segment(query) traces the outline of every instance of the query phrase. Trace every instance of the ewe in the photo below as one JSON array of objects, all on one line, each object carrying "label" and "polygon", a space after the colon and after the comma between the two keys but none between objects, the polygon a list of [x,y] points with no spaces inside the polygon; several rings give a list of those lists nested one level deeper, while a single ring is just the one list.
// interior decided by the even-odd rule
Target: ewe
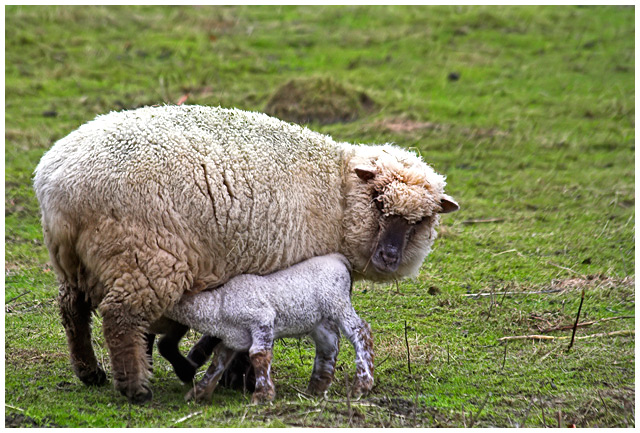
[{"label": "ewe", "polygon": [[444,192],[445,180],[416,155],[391,145],[375,146],[351,145],[259,113],[199,106],[160,106],[107,114],[87,123],[60,140],[44,155],[35,171],[34,186],[41,207],[44,236],[60,285],[59,302],[74,371],[86,385],[104,384],[107,376],[97,362],[91,343],[91,314],[96,308],[102,316],[104,336],[109,350],[115,387],[133,403],[143,403],[153,396],[148,384],[149,366],[143,334],[186,293],[217,287],[240,274],[266,275],[312,257],[338,252],[347,257],[355,278],[386,281],[416,274],[436,236],[439,214],[458,210],[456,202]]}]

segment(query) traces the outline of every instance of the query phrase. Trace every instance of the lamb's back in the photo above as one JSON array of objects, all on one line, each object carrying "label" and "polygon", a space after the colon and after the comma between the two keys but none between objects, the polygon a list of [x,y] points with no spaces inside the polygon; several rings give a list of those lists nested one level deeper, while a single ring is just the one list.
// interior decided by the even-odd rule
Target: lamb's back
[{"label": "lamb's back", "polygon": [[236,320],[241,317],[248,322],[258,323],[262,320],[274,320],[276,336],[281,337],[308,334],[323,318],[332,318],[350,305],[350,293],[351,279],[349,265],[346,259],[340,253],[312,258],[280,271],[265,276],[245,275],[237,277],[222,287],[221,297],[225,299],[225,306],[223,314],[228,315],[229,320]]}]

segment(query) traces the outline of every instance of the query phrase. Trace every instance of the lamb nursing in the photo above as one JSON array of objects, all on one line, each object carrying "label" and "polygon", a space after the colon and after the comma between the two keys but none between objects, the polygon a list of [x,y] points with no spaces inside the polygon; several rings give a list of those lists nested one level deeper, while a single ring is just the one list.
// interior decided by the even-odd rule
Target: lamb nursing
[{"label": "lamb nursing", "polygon": [[354,347],[356,354],[356,376],[351,395],[359,396],[371,390],[373,383],[373,344],[369,325],[358,316],[350,303],[351,278],[348,261],[338,253],[309,259],[284,270],[266,276],[242,275],[234,278],[221,287],[214,290],[183,297],[181,301],[165,313],[167,317],[203,333],[221,338],[222,342],[216,346],[210,366],[202,380],[187,394],[186,398],[204,399],[209,398],[222,374],[237,353],[241,351],[248,351],[256,378],[255,392],[252,397],[252,403],[271,401],[275,395],[275,389],[270,374],[270,369],[274,339],[310,335],[316,344],[316,355],[313,370],[307,391],[314,394],[320,394],[327,390],[333,378],[339,346],[339,331],[343,333]]},{"label": "lamb nursing", "polygon": [[151,398],[145,332],[186,294],[214,288],[241,274],[267,275],[312,257],[339,252],[348,259],[355,279],[392,281],[416,274],[435,240],[440,214],[458,210],[458,204],[444,192],[445,180],[415,154],[392,145],[368,146],[337,142],[325,135],[258,113],[199,106],[161,106],[112,113],[98,117],[62,138],[43,156],[35,171],[34,188],[41,208],[44,237],[60,286],[58,299],[74,372],[87,385],[104,385],[107,376],[97,360],[91,342],[91,313],[96,310],[102,315],[105,341],[109,351],[115,387],[133,403],[143,403]]}]

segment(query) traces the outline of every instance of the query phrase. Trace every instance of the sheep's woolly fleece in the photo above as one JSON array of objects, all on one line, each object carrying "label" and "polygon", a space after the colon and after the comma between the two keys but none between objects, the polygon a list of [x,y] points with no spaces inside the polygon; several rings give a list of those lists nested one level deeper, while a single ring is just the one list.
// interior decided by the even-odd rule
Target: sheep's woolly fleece
[{"label": "sheep's woolly fleece", "polygon": [[[405,261],[395,274],[380,274],[369,268],[363,277],[378,280],[391,280],[416,273],[434,240],[445,180],[414,154],[392,145],[370,146],[337,143],[327,136],[259,113],[200,106],[163,106],[111,113],[97,118],[62,139],[43,157],[36,170],[34,185],[41,205],[45,235],[54,265],[62,279],[73,285],[93,288],[91,296],[98,303],[108,290],[103,287],[121,286],[120,298],[132,291],[148,291],[149,281],[157,283],[140,308],[156,310],[154,316],[178,299],[183,290],[216,286],[241,273],[267,274],[313,256],[342,251],[357,271],[366,269],[380,228],[371,197],[374,188],[387,215],[398,214],[413,222],[428,216],[432,221],[416,234],[407,247]],[[353,173],[356,166],[371,166],[379,175],[366,184]]]}]

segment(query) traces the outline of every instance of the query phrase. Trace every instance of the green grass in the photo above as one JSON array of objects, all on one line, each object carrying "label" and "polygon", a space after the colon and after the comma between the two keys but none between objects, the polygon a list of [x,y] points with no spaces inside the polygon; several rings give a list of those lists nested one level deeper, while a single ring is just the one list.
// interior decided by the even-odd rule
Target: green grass
[{"label": "green grass", "polygon": [[[583,286],[586,292],[581,321],[634,315],[635,145],[635,9],[627,7],[37,7],[5,7],[5,408],[7,425],[131,427],[314,426],[496,427],[557,425],[559,412],[564,423],[585,427],[635,426],[635,337],[628,335],[581,339],[567,352],[568,340],[497,342],[500,337],[541,333],[540,329],[574,322]],[[217,390],[211,405],[184,403],[186,390],[158,355],[154,358],[153,403],[132,407],[111,387],[85,388],[71,372],[65,340],[55,304],[56,284],[43,240],[30,177],[41,156],[55,141],[100,113],[152,104],[175,103],[188,92],[188,102],[261,111],[278,88],[294,78],[327,78],[367,93],[376,106],[353,122],[309,126],[339,140],[370,143],[392,142],[417,151],[448,179],[447,191],[461,203],[461,212],[444,216],[440,235],[418,278],[390,286],[357,284],[352,301],[375,331],[376,385],[371,395],[358,402],[346,401],[345,373],[353,377],[353,350],[343,342],[335,381],[326,400],[307,399],[302,393],[311,371],[314,349],[308,339],[278,341],[273,366],[278,396],[273,405],[252,407],[241,391]],[[577,336],[635,329],[634,318],[602,322],[577,330]],[[98,316],[94,330],[97,352],[107,369],[109,364]],[[556,289],[560,292],[507,296],[466,297],[468,293],[536,292]],[[182,348],[186,351],[198,336],[190,333]],[[550,332],[554,337],[570,336],[571,330]],[[498,222],[468,223],[497,217]],[[460,80],[446,78],[454,71]]]}]

